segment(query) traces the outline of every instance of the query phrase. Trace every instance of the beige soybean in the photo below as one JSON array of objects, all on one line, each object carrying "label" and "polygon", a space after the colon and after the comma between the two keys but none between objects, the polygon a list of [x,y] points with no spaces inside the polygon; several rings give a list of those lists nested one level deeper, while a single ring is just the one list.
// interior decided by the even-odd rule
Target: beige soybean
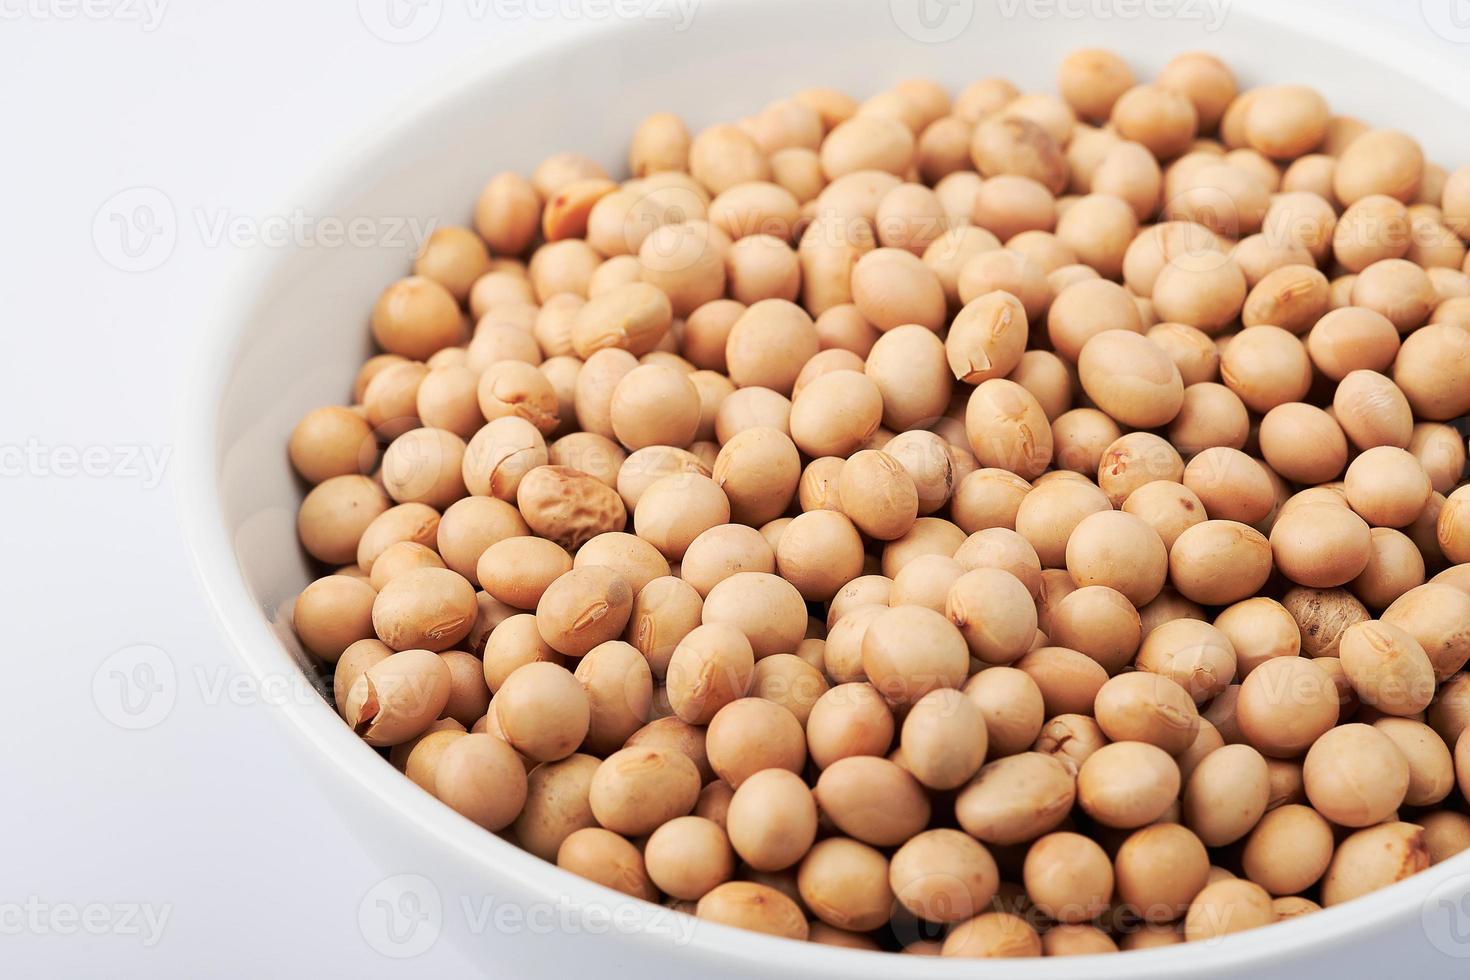
[{"label": "beige soybean", "polygon": [[1334,823],[1349,827],[1365,827],[1388,819],[1403,802],[1408,789],[1410,772],[1407,761],[1392,739],[1370,726],[1359,723],[1349,723],[1331,729],[1316,741],[1306,755],[1303,773],[1306,793],[1313,808]]},{"label": "beige soybean", "polygon": [[389,509],[390,499],[377,484],[367,477],[358,475],[342,475],[328,478],[311,490],[302,502],[297,515],[297,533],[303,547],[316,559],[327,564],[343,564],[355,560],[360,540],[375,518]]},{"label": "beige soybean", "polygon": [[1059,759],[1074,774],[1090,755],[1108,742],[1092,717],[1082,714],[1061,714],[1047,721],[1032,748],[1035,752]]},{"label": "beige soybean", "polygon": [[1050,304],[1046,315],[1047,333],[1058,354],[1073,362],[1077,362],[1083,348],[1092,337],[1113,328],[1142,333],[1143,326],[1132,298],[1126,289],[1111,281],[1100,279],[1083,279],[1063,289]]},{"label": "beige soybean", "polygon": [[1165,439],[1148,432],[1132,432],[1124,435],[1104,451],[1098,470],[1098,486],[1113,506],[1121,506],[1131,492],[1144,484],[1158,480],[1177,482],[1182,478],[1185,464],[1178,450]]},{"label": "beige soybean", "polygon": [[735,791],[730,800],[726,821],[731,846],[745,863],[760,871],[779,871],[795,865],[812,846],[817,832],[818,818],[816,803],[809,788],[800,776],[782,769],[768,769],[751,774]]},{"label": "beige soybean", "polygon": [[889,882],[889,861],[881,852],[859,841],[844,837],[830,837],[816,844],[803,859],[797,873],[797,885],[802,902],[818,920],[838,928],[861,932],[876,928],[886,922],[891,914],[894,898]]},{"label": "beige soybean", "polygon": [[820,809],[841,831],[865,843],[881,847],[896,846],[923,830],[928,824],[931,813],[931,804],[921,784],[907,771],[889,760],[873,756],[853,756],[835,761],[823,770],[812,792]]},{"label": "beige soybean", "polygon": [[766,427],[755,427],[741,432],[724,443],[714,466],[713,479],[729,500],[731,519],[754,526],[759,526],[781,515],[795,494],[801,471],[799,453],[789,436],[780,431]]},{"label": "beige soybean", "polygon": [[1055,832],[1042,837],[1033,843],[1026,853],[1023,875],[1027,895],[1038,911],[1063,924],[1078,924],[1094,920],[1108,908],[1113,893],[1114,875],[1112,864],[1106,852],[1091,838],[1073,832]]},{"label": "beige soybean", "polygon": [[872,686],[865,682],[852,682],[836,685],[819,697],[813,706],[806,725],[809,756],[817,768],[824,768],[843,758],[856,755],[880,755],[888,751],[895,733],[895,723],[892,710]]},{"label": "beige soybean", "polygon": [[1060,469],[1074,470],[1095,479],[1104,453],[1122,434],[1122,430],[1112,418],[1103,412],[1092,408],[1076,408],[1063,413],[1052,420],[1052,431],[1054,446],[1054,465]]},{"label": "beige soybean", "polygon": [[1164,750],[1144,742],[1112,742],[1089,756],[1077,773],[1077,803],[1091,817],[1106,826],[1126,829],[1138,827],[1157,820],[1178,797],[1181,778],[1177,764]]},{"label": "beige soybean", "polygon": [[770,886],[748,881],[731,881],[715,887],[700,898],[696,912],[698,918],[763,933],[804,941],[808,935],[808,923],[800,907],[790,898]]},{"label": "beige soybean", "polygon": [[846,516],[834,510],[815,510],[798,516],[784,529],[775,552],[777,570],[807,601],[826,601],[831,599],[841,587],[861,573],[864,559],[863,543],[858,530]]},{"label": "beige soybean", "polygon": [[861,645],[863,670],[874,687],[893,704],[911,704],[935,688],[958,688],[968,672],[969,652],[963,635],[943,614],[921,606],[900,606],[874,618],[866,630]]},{"label": "beige soybean", "polygon": [[881,423],[884,405],[881,391],[875,383],[859,371],[839,370],[820,376],[804,387],[793,401],[790,422],[792,439],[803,452],[815,457],[824,456],[846,457],[868,442]]},{"label": "beige soybean", "polygon": [[600,759],[584,754],[577,754],[555,762],[544,763],[535,767],[527,776],[526,802],[513,826],[518,842],[526,849],[544,860],[554,861],[561,843],[575,831],[596,826],[588,802],[588,794],[592,776],[600,765]]},{"label": "beige soybean", "polygon": [[1376,446],[1364,451],[1348,466],[1344,479],[1344,489],[1349,505],[1366,521],[1375,527],[1403,527],[1413,522],[1423,510],[1433,491],[1432,482],[1418,459],[1405,449],[1389,446]]},{"label": "beige soybean", "polygon": [[890,859],[889,882],[896,899],[910,914],[930,922],[955,922],[971,918],[990,903],[999,886],[999,871],[994,859],[983,845],[959,831],[941,828],[928,830],[916,835],[900,847]]},{"label": "beige soybean", "polygon": [[526,663],[542,661],[560,664],[562,657],[544,641],[540,633],[533,614],[510,615],[494,627],[482,648],[482,670],[487,687],[492,693],[498,691],[512,672]]},{"label": "beige soybean", "polygon": [[956,379],[974,384],[996,377],[1003,377],[1017,366],[1026,347],[1028,324],[1025,309],[1017,298],[1003,291],[995,291],[978,297],[965,304],[955,316],[945,340],[946,358]]},{"label": "beige soybean", "polygon": [[292,625],[303,645],[315,655],[328,662],[336,662],[348,648],[356,642],[376,637],[372,620],[372,612],[376,598],[374,587],[367,582],[342,575],[330,575],[312,582],[297,597],[292,607]]},{"label": "beige soybean", "polygon": [[1086,713],[1091,710],[1097,692],[1107,680],[1107,673],[1101,666],[1080,652],[1062,647],[1035,647],[1015,662],[1014,666],[1028,675],[1036,684],[1042,695],[1046,714],[1050,719],[1063,714]]},{"label": "beige soybean", "polygon": [[475,590],[463,577],[445,568],[429,566],[406,571],[387,583],[375,598],[372,609],[373,628],[379,638],[396,650],[416,648],[440,651],[451,648],[467,635],[476,617]]},{"label": "beige soybean", "polygon": [[1039,687],[1029,675],[1019,669],[1007,667],[993,667],[979,672],[966,683],[963,694],[978,706],[985,721],[989,757],[996,758],[1023,752],[1034,744],[1042,728],[1045,717],[1045,703]]},{"label": "beige soybean", "polygon": [[1157,595],[1164,585],[1168,572],[1168,556],[1159,534],[1143,519],[1121,511],[1103,511],[1087,516],[1074,528],[1066,546],[1066,567],[1079,587],[1102,585],[1116,589],[1137,606],[1145,605]]},{"label": "beige soybean", "polygon": [[1230,640],[1222,631],[1208,623],[1186,618],[1166,622],[1149,631],[1141,644],[1136,663],[1137,668],[1168,678],[1184,689],[1196,703],[1203,703],[1217,695],[1234,680],[1236,669],[1236,652]]},{"label": "beige soybean", "polygon": [[1177,823],[1166,822],[1144,827],[1131,833],[1117,850],[1114,861],[1117,897],[1148,923],[1166,923],[1179,919],[1206,884],[1209,871],[1209,855],[1203,843],[1191,830]]},{"label": "beige soybean", "polygon": [[588,827],[572,831],[559,845],[555,858],[558,866],[604,886],[634,897],[652,901],[657,895],[657,890],[648,877],[643,856],[635,845],[618,834],[599,827]]},{"label": "beige soybean", "polygon": [[1081,350],[1078,366],[1082,386],[1098,407],[1123,424],[1137,428],[1155,428],[1171,421],[1182,406],[1184,386],[1177,367],[1164,351],[1146,337],[1128,330],[1105,330],[1089,339]]},{"label": "beige soybean", "polygon": [[1207,605],[1222,605],[1253,595],[1264,584],[1272,569],[1272,546],[1263,535],[1248,525],[1226,520],[1209,520],[1182,531],[1170,552],[1170,577],[1173,584],[1185,597]]},{"label": "beige soybean", "polygon": [[699,624],[702,611],[702,597],[688,584],[670,575],[652,580],[635,596],[629,615],[625,637],[647,660],[655,677],[663,678],[667,671],[669,661],[678,643]]},{"label": "beige soybean", "polygon": [[496,724],[506,741],[520,753],[538,762],[556,761],[571,755],[586,738],[590,722],[590,703],[584,689],[572,673],[555,663],[536,661],[521,666],[510,674],[497,692],[492,704]]},{"label": "beige soybean", "polygon": [[1314,485],[1330,481],[1342,475],[1348,459],[1348,442],[1336,420],[1327,412],[1311,404],[1293,402],[1278,405],[1266,413],[1260,424],[1258,437],[1262,456],[1280,476],[1301,484]]},{"label": "beige soybean", "polygon": [[1371,551],[1371,537],[1367,524],[1348,508],[1332,503],[1304,503],[1281,514],[1271,530],[1271,550],[1276,566],[1295,583],[1315,588],[1333,588],[1352,580],[1366,567]]},{"label": "beige soybean", "polygon": [[1067,594],[1049,610],[1048,635],[1053,642],[1079,651],[1097,662],[1111,674],[1121,670],[1134,659],[1142,640],[1142,622],[1137,610],[1125,595],[1110,587],[1093,585],[1079,588]]},{"label": "beige soybean", "polygon": [[967,833],[984,843],[1005,846],[1034,839],[1058,826],[1068,815],[1076,798],[1077,786],[1073,770],[1055,757],[1037,752],[1025,752],[987,763],[955,798],[955,815],[960,825]]},{"label": "beige soybean", "polygon": [[1309,659],[1293,656],[1280,656],[1263,661],[1242,680],[1236,708],[1236,719],[1241,732],[1249,743],[1267,756],[1279,758],[1296,758],[1339,721],[1339,706],[1336,685],[1325,670]]},{"label": "beige soybean", "polygon": [[1020,385],[1005,379],[991,379],[979,384],[969,399],[965,415],[965,429],[970,446],[981,466],[1005,468],[1026,479],[1032,479],[1041,474],[1051,462],[1053,446],[1050,424],[1035,397]]},{"label": "beige soybean", "polygon": [[1261,522],[1271,513],[1276,503],[1275,485],[1265,467],[1240,450],[1224,446],[1214,446],[1199,452],[1187,465],[1181,482],[1201,500],[1210,518],[1234,521],[1253,525]]},{"label": "beige soybean", "polygon": [[542,595],[536,607],[538,629],[548,644],[561,653],[574,656],[585,654],[599,644],[619,637],[627,624],[633,601],[633,590],[627,581],[610,567],[593,565],[571,570],[552,582]]},{"label": "beige soybean", "polygon": [[669,574],[670,566],[653,545],[634,535],[621,532],[607,532],[591,539],[579,550],[574,561],[574,567],[579,568],[594,565],[604,566],[612,569],[627,582],[636,593],[652,580]]},{"label": "beige soybean", "polygon": [[961,638],[971,654],[988,664],[1006,664],[1015,661],[1030,648],[1037,628],[1037,616],[1030,591],[1013,573],[998,568],[976,567],[958,577],[949,588],[944,605],[944,615],[958,630]]},{"label": "beige soybean", "polygon": [[1430,659],[1437,681],[1444,681],[1461,668],[1470,658],[1470,635],[1464,627],[1470,620],[1470,595],[1447,584],[1429,583],[1408,590],[1384,610],[1380,619],[1405,631],[1418,641]]},{"label": "beige soybean", "polygon": [[1258,596],[1240,601],[1220,611],[1214,622],[1216,627],[1229,638],[1236,651],[1239,676],[1246,677],[1263,663],[1275,658],[1295,657],[1300,651],[1301,639],[1293,618],[1282,604],[1266,596]]},{"label": "beige soybean", "polygon": [[910,529],[918,514],[918,493],[913,479],[897,460],[883,451],[863,450],[854,454],[843,463],[838,483],[838,497],[842,510],[857,528],[869,536],[882,540],[891,540],[900,537]]},{"label": "beige soybean", "polygon": [[716,778],[707,758],[705,732],[702,727],[691,725],[672,715],[665,715],[652,720],[628,737],[625,747],[644,746],[666,749],[682,754],[694,764],[700,775],[701,780],[707,784]]},{"label": "beige soybean", "polygon": [[1373,726],[1392,740],[1404,756],[1409,765],[1410,779],[1404,802],[1411,806],[1431,806],[1439,803],[1448,796],[1456,785],[1454,764],[1450,749],[1434,730],[1422,722],[1407,718],[1383,717],[1374,722]]},{"label": "beige soybean", "polygon": [[988,744],[985,717],[976,701],[951,688],[932,691],[916,702],[904,720],[900,736],[905,767],[927,788],[942,790],[955,789],[969,780],[984,762]]},{"label": "beige soybean", "polygon": [[706,724],[726,705],[744,696],[749,687],[755,659],[749,642],[741,631],[727,623],[707,622],[685,635],[675,648],[668,663],[667,674],[668,697],[674,712],[684,721],[694,724]]},{"label": "beige soybean", "polygon": [[505,539],[492,545],[482,553],[477,564],[477,578],[482,588],[496,599],[521,609],[534,609],[549,586],[572,568],[572,558],[565,550],[553,542],[538,537],[520,536]]},{"label": "beige soybean", "polygon": [[676,899],[696,901],[715,887],[733,877],[735,870],[734,856],[725,832],[714,822],[699,816],[682,816],[661,825],[650,836],[644,848],[644,860],[649,877],[660,891]]},{"label": "beige soybean", "polygon": [[931,423],[946,412],[953,383],[946,359],[944,344],[932,331],[918,324],[908,323],[889,329],[874,345],[868,356],[864,370],[867,376],[878,388],[883,398],[883,423],[896,431],[920,427]]},{"label": "beige soybean", "polygon": [[589,801],[593,814],[601,825],[617,833],[632,836],[649,833],[667,822],[692,810],[700,790],[700,777],[693,763],[684,754],[647,746],[620,749],[603,761],[591,780]]},{"label": "beige soybean", "polygon": [[1145,742],[1162,748],[1171,755],[1178,755],[1194,741],[1199,725],[1199,716],[1193,698],[1181,685],[1163,675],[1139,671],[1119,675],[1106,682],[1097,692],[1094,708],[1096,720],[1108,738],[1115,742],[1132,741]]},{"label": "beige soybean", "polygon": [[1424,831],[1413,823],[1390,821],[1354,833],[1340,843],[1322,881],[1320,893],[1323,907],[1330,907],[1387,886],[1426,869],[1430,862],[1424,841]]},{"label": "beige soybean", "polygon": [[1259,822],[1268,805],[1270,789],[1268,768],[1264,757],[1249,745],[1226,745],[1206,755],[1195,767],[1185,787],[1183,797],[1183,822],[1193,830],[1207,846],[1220,847],[1240,839]]},{"label": "beige soybean", "polygon": [[774,654],[792,652],[804,637],[806,628],[806,606],[795,586],[776,575],[756,572],[740,572],[718,583],[705,598],[702,616],[704,624],[720,624],[732,626],[745,636],[757,659]]},{"label": "beige soybean", "polygon": [[1208,941],[1230,934],[1269,925],[1277,920],[1270,893],[1255,883],[1237,879],[1215,881],[1202,890],[1191,904],[1185,919],[1184,932],[1187,941]]},{"label": "beige soybean", "polygon": [[1433,697],[1435,689],[1435,676],[1433,666],[1423,648],[1413,636],[1398,626],[1383,621],[1365,621],[1351,626],[1343,633],[1340,643],[1340,660],[1355,693],[1360,700],[1386,714],[1398,716],[1413,715],[1425,709]]},{"label": "beige soybean", "polygon": [[524,765],[511,747],[499,738],[486,734],[471,734],[459,738],[444,750],[436,769],[433,790],[440,800],[486,829],[495,832],[509,826],[520,814],[527,798],[527,774]]},{"label": "beige soybean", "polygon": [[648,719],[653,695],[653,678],[647,662],[636,648],[615,639],[592,648],[578,663],[574,675],[586,692],[590,713],[586,747],[595,753],[605,755],[620,748]]},{"label": "beige soybean", "polygon": [[[829,684],[819,668],[796,654],[776,654],[758,661],[753,670],[750,691],[752,696],[775,703],[788,710],[804,727],[816,702],[829,688]],[[825,641],[803,641],[822,645]]]},{"label": "beige soybean", "polygon": [[683,556],[692,542],[704,531],[728,522],[730,518],[730,504],[724,492],[712,478],[695,473],[685,473],[660,478],[646,488],[640,496],[633,515],[634,526],[638,536],[649,542],[668,560],[678,560]]},{"label": "beige soybean", "polygon": [[1182,453],[1191,454],[1215,448],[1242,449],[1248,441],[1251,433],[1251,420],[1244,402],[1226,386],[1211,382],[1203,382],[1185,387],[1179,411],[1168,427],[1167,436]]},{"label": "beige soybean", "polygon": [[647,364],[635,368],[621,379],[614,390],[611,406],[611,422],[614,433],[623,445],[634,450],[653,445],[685,446],[694,439],[700,420],[699,393],[686,374],[662,365]]},{"label": "beige soybean", "polygon": [[414,649],[393,653],[370,665],[358,675],[346,692],[343,707],[343,718],[369,745],[388,746],[400,744],[424,732],[443,712],[451,693],[452,678],[449,667],[440,657],[426,650]]},{"label": "beige soybean", "polygon": [[1465,850],[1470,841],[1466,834],[1470,829],[1470,818],[1457,812],[1446,810],[1437,810],[1419,818],[1419,824],[1423,830],[1425,847],[1431,864],[1437,864]]},{"label": "beige soybean", "polygon": [[776,557],[769,543],[756,529],[740,524],[720,524],[701,532],[690,544],[686,550],[680,565],[680,576],[703,597],[719,582],[739,572],[775,572]]},{"label": "beige soybean", "polygon": [[785,769],[796,773],[804,767],[806,759],[806,739],[801,726],[793,714],[780,705],[756,696],[734,701],[720,709],[711,720],[706,731],[705,744],[710,766],[723,782],[737,790],[751,774],[767,769]]},{"label": "beige soybean", "polygon": [[1037,957],[1043,954],[1043,943],[1036,931],[1024,918],[1005,912],[988,912],[959,924],[945,938],[940,955],[947,957],[988,958]]}]

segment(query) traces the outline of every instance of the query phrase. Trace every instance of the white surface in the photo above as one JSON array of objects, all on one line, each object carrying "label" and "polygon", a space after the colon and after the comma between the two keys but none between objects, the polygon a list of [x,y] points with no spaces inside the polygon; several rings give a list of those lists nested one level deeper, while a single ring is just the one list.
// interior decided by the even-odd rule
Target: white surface
[{"label": "white surface", "polygon": [[[171,483],[179,382],[195,362],[198,334],[237,267],[299,217],[311,236],[332,232],[290,196],[344,152],[344,141],[374,128],[447,69],[599,26],[592,7],[565,0],[501,3],[443,0],[438,27],[415,43],[387,44],[363,25],[384,7],[375,2],[258,0],[250,5],[171,0],[155,25],[142,1],[81,7],[66,0],[0,0],[5,209],[0,315],[10,345],[0,366],[5,523],[4,607],[12,618],[3,691],[7,829],[0,888],[0,951],[15,974],[254,975],[265,969],[374,975],[429,969],[497,975],[495,963],[472,961],[444,941],[404,964],[376,953],[357,925],[360,903],[385,876],[405,870],[391,855],[358,847],[352,816],[334,807],[276,718],[273,702],[304,691],[260,691],[225,644],[196,586],[177,525]],[[1426,0],[1434,33],[1416,4],[1358,1],[1335,9],[1362,8],[1418,46],[1470,58],[1449,14],[1458,0]],[[138,214],[137,203],[174,211],[178,233],[171,253],[156,244],[137,259],[148,271],[126,272],[110,214]],[[128,647],[154,646],[141,661],[173,679],[139,717],[123,711],[117,677],[145,679]],[[1126,3],[1062,1],[1059,10],[1120,11]],[[155,191],[113,201],[114,194],[137,186]],[[688,11],[670,2],[642,10]]]}]

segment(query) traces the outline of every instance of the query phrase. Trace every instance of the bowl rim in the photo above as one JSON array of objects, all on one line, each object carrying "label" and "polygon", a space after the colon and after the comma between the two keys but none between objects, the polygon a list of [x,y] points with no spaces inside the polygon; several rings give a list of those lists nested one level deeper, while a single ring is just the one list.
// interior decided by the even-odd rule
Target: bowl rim
[{"label": "bowl rim", "polygon": [[[221,505],[221,396],[238,352],[244,347],[264,291],[296,263],[298,246],[245,257],[208,321],[214,326],[199,333],[193,371],[181,387],[176,420],[179,465],[173,484],[187,551],[212,615],[231,651],[259,680],[300,669],[250,593]],[[274,705],[279,722],[311,744],[315,764],[329,766],[343,782],[380,803],[410,833],[430,834],[459,872],[487,882],[509,878],[526,893],[578,907],[639,907],[641,925],[655,924],[668,909],[628,897],[563,870],[489,833],[416,789],[351,732],[325,700],[287,698]],[[1285,953],[1321,949],[1371,928],[1402,928],[1436,889],[1459,877],[1470,891],[1469,851],[1393,885],[1339,906],[1278,924],[1266,933],[1132,952],[1125,959],[1097,954],[1071,959],[1068,971],[1095,977],[1163,976],[1182,971],[1223,975],[1254,966]],[[334,199],[375,161],[393,153],[408,132],[435,113],[478,92],[513,83],[517,70],[544,59],[573,57],[579,48],[612,43],[639,25],[614,19],[568,31],[567,35],[480,63],[469,60],[395,100],[392,125],[367,128],[341,142],[285,200],[310,203]],[[703,921],[684,950],[761,967],[776,963],[796,975],[899,978],[972,975],[973,964],[923,957],[875,956],[864,951],[789,941]],[[1362,21],[1336,20],[1330,45],[1375,64],[1389,64],[1411,81],[1447,94],[1470,91],[1470,70],[1391,31],[1378,32]],[[1298,33],[1320,32],[1320,11],[1263,0],[1229,0],[1231,12]],[[1055,964],[1039,958],[989,963],[988,976],[1028,980],[1056,974]],[[700,0],[720,7],[777,8],[782,0]],[[621,937],[664,943],[650,930]]]}]

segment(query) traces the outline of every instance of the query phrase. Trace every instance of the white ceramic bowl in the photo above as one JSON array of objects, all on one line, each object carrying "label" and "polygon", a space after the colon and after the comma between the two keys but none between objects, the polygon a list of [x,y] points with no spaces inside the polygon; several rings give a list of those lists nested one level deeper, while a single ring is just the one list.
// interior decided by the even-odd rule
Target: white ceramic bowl
[{"label": "white ceramic bowl", "polygon": [[[1006,75],[1026,88],[1050,90],[1059,57],[1079,45],[1103,45],[1124,53],[1144,79],[1178,51],[1204,48],[1224,56],[1246,85],[1301,80],[1328,92],[1335,109],[1406,129],[1443,163],[1463,163],[1470,93],[1465,71],[1335,17],[1331,24],[1278,3],[1235,0],[1222,12],[1205,0],[752,0],[703,0],[688,31],[675,32],[666,20],[622,21],[535,56],[461,74],[393,118],[395,122],[290,203],[314,215],[466,221],[484,179],[503,168],[527,171],[549,151],[580,149],[620,172],[627,136],[642,115],[667,108],[697,126],[750,113],[771,99],[810,85],[834,85],[861,95],[912,74],[939,77],[954,89],[980,76]],[[411,955],[433,941],[467,944],[500,976],[562,976],[570,969],[731,979],[764,970],[802,978],[1039,977],[1057,975],[1057,961],[955,962],[886,956],[788,942],[700,922],[634,901],[568,874],[480,830],[415,787],[354,735],[327,704],[309,698],[280,709],[351,826],[397,876],[363,898],[363,936],[389,956]],[[200,574],[231,641],[251,671],[271,680],[317,674],[277,615],[309,578],[293,534],[299,493],[283,451],[292,424],[311,406],[341,402],[368,347],[367,313],[380,287],[406,271],[411,255],[398,247],[272,251],[240,269],[239,290],[218,302],[187,410],[182,501]],[[1068,961],[1067,975],[1099,977],[1227,976],[1284,977],[1330,970],[1355,976],[1463,973],[1470,952],[1469,853],[1349,905],[1214,944]],[[427,911],[406,924],[375,920],[384,898],[390,908]],[[487,923],[477,916],[487,900],[498,911]]]}]

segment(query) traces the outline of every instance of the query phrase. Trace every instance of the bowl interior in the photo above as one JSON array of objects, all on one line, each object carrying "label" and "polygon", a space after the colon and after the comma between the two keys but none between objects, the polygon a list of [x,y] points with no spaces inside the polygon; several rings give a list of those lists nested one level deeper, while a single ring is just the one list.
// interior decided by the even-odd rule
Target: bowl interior
[{"label": "bowl interior", "polygon": [[[1001,74],[1030,90],[1052,90],[1057,60],[1079,46],[1104,46],[1123,52],[1143,79],[1181,50],[1212,50],[1235,68],[1243,86],[1282,81],[1310,82],[1328,94],[1335,110],[1406,130],[1422,140],[1432,158],[1453,167],[1466,157],[1462,125],[1470,95],[1463,72],[1368,31],[1335,22],[1330,33],[1308,15],[1265,3],[1194,0],[1148,4],[1064,4],[1041,0],[881,0],[861,3],[844,0],[706,0],[689,9],[673,3],[643,5],[663,16],[610,23],[512,65],[465,71],[400,111],[386,133],[348,152],[286,207],[322,220],[367,221],[368,239],[347,247],[299,247],[257,257],[209,335],[190,413],[201,418],[187,438],[194,466],[182,489],[198,566],[225,626],[245,659],[261,674],[326,676],[300,648],[289,629],[289,603],[313,574],[294,537],[294,514],[303,491],[286,461],[285,444],[294,422],[313,406],[345,403],[356,368],[369,353],[367,315],[380,288],[406,272],[424,222],[466,223],[483,181],[500,170],[528,171],[546,154],[568,148],[590,154],[616,174],[623,172],[627,137],[642,117],[658,109],[678,112],[693,128],[750,114],[769,101],[807,86],[832,85],[863,97],[907,76],[932,76],[956,90],[976,78]],[[297,730],[391,807],[414,807],[452,851],[485,854],[484,833],[427,800],[360,743],[324,703],[287,706]],[[867,958],[781,946],[782,960],[813,975],[908,975],[919,966],[887,962],[879,972]],[[1310,918],[1252,939],[1255,948],[1325,941],[1353,930],[1352,908]],[[1358,905],[1408,909],[1432,886],[1437,869]],[[714,928],[697,941],[735,957],[768,948],[765,940]],[[554,871],[504,844],[485,865],[550,880]],[[1200,959],[1127,957],[1128,975]],[[1216,966],[1256,956],[1240,943],[1227,942],[1211,953]],[[546,888],[581,895],[568,878]],[[675,29],[681,8],[693,10],[687,29]],[[1014,975],[1040,975],[1023,963]]]}]

